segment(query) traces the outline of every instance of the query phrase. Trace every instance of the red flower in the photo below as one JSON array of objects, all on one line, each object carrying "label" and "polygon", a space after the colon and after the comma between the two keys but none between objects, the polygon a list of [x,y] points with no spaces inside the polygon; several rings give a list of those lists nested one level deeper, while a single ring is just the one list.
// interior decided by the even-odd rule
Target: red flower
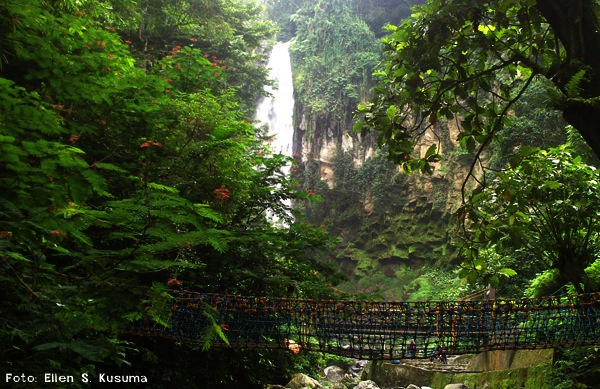
[{"label": "red flower", "polygon": [[140,144],[140,148],[146,148],[152,146],[158,147],[162,147],[162,144],[158,142],[150,140],[146,140],[148,141],[145,141]]},{"label": "red flower", "polygon": [[78,139],[78,135],[74,135],[76,134],[72,135],[71,136],[68,140],[68,142],[73,143],[77,141]]},{"label": "red flower", "polygon": [[56,229],[51,231],[50,230],[50,234],[54,237],[59,237],[59,236],[64,238],[67,237],[67,233],[63,231]]},{"label": "red flower", "polygon": [[133,43],[129,40],[126,40],[123,42],[129,45]]},{"label": "red flower", "polygon": [[170,278],[167,281],[167,285],[181,285],[182,283],[182,282],[176,279]]},{"label": "red flower", "polygon": [[9,238],[13,236],[12,232],[3,230],[4,231],[0,231],[0,237]]},{"label": "red flower", "polygon": [[220,324],[219,327],[220,327],[222,331],[227,331],[229,330],[229,326],[226,324]]},{"label": "red flower", "polygon": [[226,188],[222,187],[215,190],[214,191],[215,196],[216,196],[219,201],[224,201],[230,197],[231,196],[229,190]]}]

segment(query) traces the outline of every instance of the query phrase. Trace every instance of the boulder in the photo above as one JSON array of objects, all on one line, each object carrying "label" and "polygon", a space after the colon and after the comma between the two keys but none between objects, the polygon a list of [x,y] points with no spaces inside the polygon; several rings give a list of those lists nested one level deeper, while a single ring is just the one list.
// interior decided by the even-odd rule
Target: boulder
[{"label": "boulder", "polygon": [[405,388],[408,389],[423,389],[418,386],[413,384],[412,384],[409,385]]},{"label": "boulder", "polygon": [[356,360],[354,364],[349,368],[349,374],[351,374],[355,376],[360,376],[368,362],[369,361],[361,360]]},{"label": "boulder", "polygon": [[342,381],[345,375],[345,370],[337,366],[329,366],[324,369],[324,379],[332,383],[336,383]]},{"label": "boulder", "polygon": [[318,381],[304,374],[295,374],[290,381],[285,387],[289,389],[301,389],[308,388],[312,389],[316,388],[320,388],[322,387]]},{"label": "boulder", "polygon": [[352,373],[346,373],[343,378],[339,383],[345,385],[346,389],[349,387],[352,387],[356,385],[360,382],[360,377]]},{"label": "boulder", "polygon": [[329,387],[326,388],[330,389],[348,389],[348,387],[342,383],[340,382],[336,383],[334,383],[333,386]]},{"label": "boulder", "polygon": [[469,389],[468,386],[458,383],[460,384],[450,384],[446,385],[444,389]]},{"label": "boulder", "polygon": [[366,380],[368,381],[363,381],[361,382],[356,386],[352,389],[380,389],[380,387],[374,382],[370,380]]}]

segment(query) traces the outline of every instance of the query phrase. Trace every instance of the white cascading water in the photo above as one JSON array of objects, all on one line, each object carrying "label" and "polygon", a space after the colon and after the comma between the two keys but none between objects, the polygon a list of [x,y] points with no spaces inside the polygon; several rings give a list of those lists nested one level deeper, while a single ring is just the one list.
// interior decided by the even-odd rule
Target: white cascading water
[{"label": "white cascading water", "polygon": [[289,43],[278,42],[274,47],[271,53],[267,67],[270,68],[269,79],[276,81],[274,87],[266,86],[265,90],[270,96],[265,98],[259,103],[256,113],[256,119],[260,125],[267,125],[269,129],[269,135],[274,137],[271,147],[272,152],[288,156],[292,156],[293,140],[294,131],[293,124],[293,114],[294,104],[292,74],[289,51]]},{"label": "white cascading water", "polygon": [[[269,79],[274,80],[276,84],[272,87],[266,85],[265,90],[269,95],[258,104],[255,117],[259,126],[267,125],[269,130],[269,134],[273,139],[271,146],[271,152],[277,154],[281,154],[292,157],[293,151],[293,139],[294,135],[293,118],[294,105],[292,72],[289,51],[289,43],[278,42],[273,48],[267,66],[270,69],[269,74]],[[283,173],[289,174],[292,166],[289,164],[283,169]],[[291,205],[287,201],[285,205]],[[271,215],[270,219],[275,219]]]}]

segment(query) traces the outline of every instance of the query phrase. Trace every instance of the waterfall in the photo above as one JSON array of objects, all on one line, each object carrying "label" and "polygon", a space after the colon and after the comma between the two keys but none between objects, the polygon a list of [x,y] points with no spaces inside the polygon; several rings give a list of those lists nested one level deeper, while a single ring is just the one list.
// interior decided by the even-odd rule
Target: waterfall
[{"label": "waterfall", "polygon": [[[274,87],[266,86],[265,90],[270,96],[263,99],[258,105],[256,113],[256,119],[260,125],[267,125],[269,129],[269,135],[274,137],[271,147],[272,152],[288,156],[292,156],[294,131],[293,124],[293,112],[294,106],[292,74],[289,51],[289,43],[278,42],[272,50],[267,67],[270,69],[269,78],[275,81]],[[286,172],[289,173],[289,165]]]},{"label": "waterfall", "polygon": [[[294,104],[292,74],[289,50],[289,43],[278,42],[274,47],[269,58],[267,67],[269,68],[269,79],[274,80],[274,86],[265,86],[265,91],[269,94],[258,104],[255,118],[259,126],[268,125],[268,135],[273,139],[271,145],[271,152],[275,154],[282,154],[290,157],[293,156],[293,140],[294,136],[293,117]],[[274,223],[280,222],[277,217],[269,212],[267,217]],[[290,174],[291,164],[287,164],[281,171],[286,175]],[[286,200],[283,205],[291,206],[291,200]]]}]

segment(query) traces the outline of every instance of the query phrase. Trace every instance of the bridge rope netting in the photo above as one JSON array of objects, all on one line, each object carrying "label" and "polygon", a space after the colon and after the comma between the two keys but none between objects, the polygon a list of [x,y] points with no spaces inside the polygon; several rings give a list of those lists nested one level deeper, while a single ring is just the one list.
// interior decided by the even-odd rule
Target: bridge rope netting
[{"label": "bridge rope netting", "polygon": [[476,353],[487,350],[551,348],[562,346],[580,346],[600,343],[599,301],[600,293],[566,297],[440,302],[391,302],[340,300],[324,300],[208,294],[185,291],[172,291],[172,297],[162,309],[167,326],[149,320],[139,322],[127,332],[135,334],[166,337],[189,343],[201,343],[208,328],[216,323],[225,333],[229,344],[218,338],[212,346],[247,348],[284,348],[323,352],[360,359],[378,359],[427,358],[435,348],[444,347],[448,354]]}]

